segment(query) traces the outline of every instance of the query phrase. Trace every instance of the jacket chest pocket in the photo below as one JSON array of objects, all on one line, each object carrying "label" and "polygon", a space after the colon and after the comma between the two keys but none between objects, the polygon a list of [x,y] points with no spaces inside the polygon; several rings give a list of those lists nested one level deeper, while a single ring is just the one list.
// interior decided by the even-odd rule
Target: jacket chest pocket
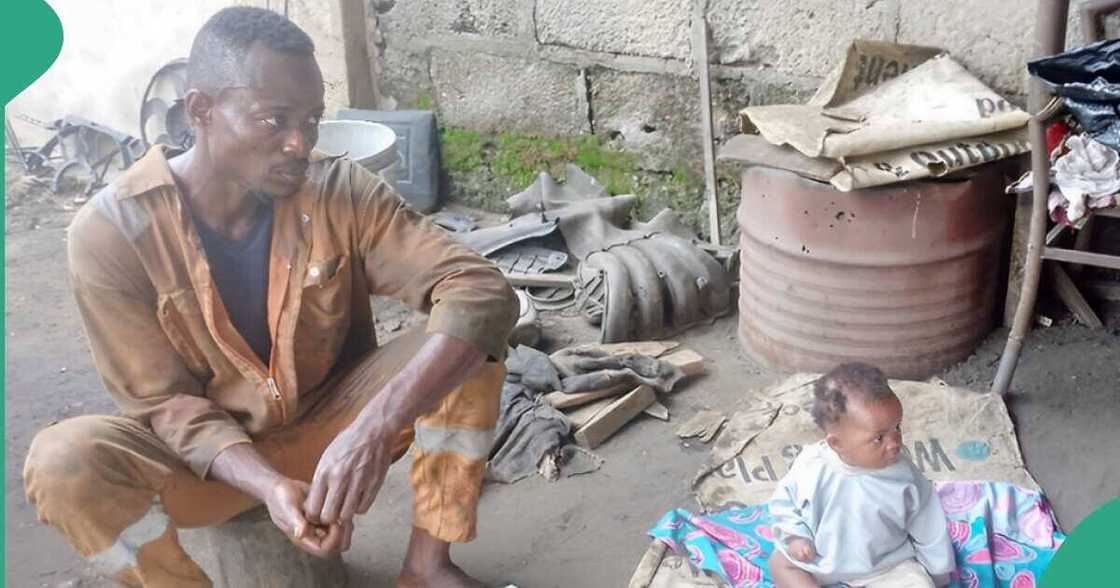
[{"label": "jacket chest pocket", "polygon": [[348,332],[351,314],[350,309],[352,293],[352,269],[349,256],[339,255],[311,261],[308,265],[303,282],[296,340],[297,359],[305,354],[326,360],[327,370],[337,356]]},{"label": "jacket chest pocket", "polygon": [[217,358],[221,357],[221,353],[206,326],[198,300],[193,290],[187,289],[159,295],[157,313],[161,327],[171,344],[192,374],[202,382],[207,382],[214,377],[213,361]]}]

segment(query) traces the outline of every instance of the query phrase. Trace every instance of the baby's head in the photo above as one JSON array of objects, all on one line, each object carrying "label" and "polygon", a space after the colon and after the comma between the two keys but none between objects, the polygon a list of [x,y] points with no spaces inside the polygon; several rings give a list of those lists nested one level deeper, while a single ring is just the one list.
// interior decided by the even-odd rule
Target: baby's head
[{"label": "baby's head", "polygon": [[885,468],[896,461],[902,449],[901,423],[903,414],[901,403],[889,386],[884,374],[876,367],[860,363],[848,363],[836,367],[815,382],[814,400],[811,412],[814,421],[826,434],[826,441],[847,465],[871,469]]}]

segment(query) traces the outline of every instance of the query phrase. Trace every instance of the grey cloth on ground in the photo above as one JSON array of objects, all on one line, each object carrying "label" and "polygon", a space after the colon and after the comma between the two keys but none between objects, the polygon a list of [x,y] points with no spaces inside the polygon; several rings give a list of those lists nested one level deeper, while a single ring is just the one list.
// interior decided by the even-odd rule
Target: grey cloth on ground
[{"label": "grey cloth on ground", "polygon": [[550,456],[556,456],[568,441],[570,424],[564,415],[544,401],[540,393],[521,383],[512,383],[507,381],[503,386],[499,417],[494,448],[487,466],[487,479],[510,484],[537,472],[539,464]]},{"label": "grey cloth on ground", "polygon": [[637,354],[610,354],[600,350],[575,348],[558,351],[549,357],[562,377],[562,386],[558,389],[566,393],[573,393],[601,389],[623,384],[634,385],[647,385],[662,393],[668,393],[684,375],[676,366],[649,356]]},{"label": "grey cloth on ground", "polygon": [[558,373],[546,354],[526,346],[519,346],[508,354],[506,362],[506,381],[503,387],[494,446],[487,467],[487,479],[510,484],[533,474],[548,456],[554,464],[570,436],[570,424],[566,417],[543,399],[543,393],[558,389],[561,384]]},{"label": "grey cloth on ground", "polygon": [[539,393],[545,393],[561,389],[562,384],[559,373],[549,355],[530,347],[522,345],[510,351],[506,359],[507,381],[520,383]]},{"label": "grey cloth on ground", "polygon": [[661,392],[669,392],[684,375],[677,367],[649,356],[634,354],[610,354],[600,350],[577,348],[562,350],[550,356],[538,350],[522,345],[510,351],[505,362],[507,373],[502,393],[495,441],[487,468],[487,479],[511,484],[537,472],[550,479],[556,479],[562,473],[569,476],[597,470],[602,462],[598,455],[570,447],[571,423],[565,415],[545,401],[544,394],[556,391],[571,393],[625,384],[635,386],[646,384]]}]

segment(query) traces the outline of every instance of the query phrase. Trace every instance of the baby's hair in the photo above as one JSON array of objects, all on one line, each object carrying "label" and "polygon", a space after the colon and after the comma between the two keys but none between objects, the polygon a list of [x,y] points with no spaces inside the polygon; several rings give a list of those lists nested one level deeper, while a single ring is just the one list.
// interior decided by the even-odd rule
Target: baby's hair
[{"label": "baby's hair", "polygon": [[856,362],[839,365],[817,380],[814,385],[814,400],[811,411],[814,422],[823,429],[828,425],[834,424],[846,413],[848,400],[854,396],[874,402],[889,397],[893,393],[883,372],[872,365]]}]

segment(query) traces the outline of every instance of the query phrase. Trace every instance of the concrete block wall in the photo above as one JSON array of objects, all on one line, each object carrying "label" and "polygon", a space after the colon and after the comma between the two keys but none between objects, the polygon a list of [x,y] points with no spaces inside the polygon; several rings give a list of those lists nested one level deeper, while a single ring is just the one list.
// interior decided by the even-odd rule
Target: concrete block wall
[{"label": "concrete block wall", "polygon": [[[432,104],[444,126],[555,135],[594,132],[640,153],[642,162],[648,169],[665,170],[682,162],[695,165],[701,160],[697,79],[691,66],[691,0],[370,0],[367,9],[377,40],[370,53],[381,61],[379,89],[385,109]],[[837,62],[852,39],[865,38],[944,47],[989,85],[1022,104],[1026,78],[1024,66],[1032,47],[1035,1],[1021,0],[708,0],[715,126],[718,139],[735,132],[737,111],[748,105],[804,101]],[[1079,27],[1073,26],[1069,37],[1078,39]]]}]

